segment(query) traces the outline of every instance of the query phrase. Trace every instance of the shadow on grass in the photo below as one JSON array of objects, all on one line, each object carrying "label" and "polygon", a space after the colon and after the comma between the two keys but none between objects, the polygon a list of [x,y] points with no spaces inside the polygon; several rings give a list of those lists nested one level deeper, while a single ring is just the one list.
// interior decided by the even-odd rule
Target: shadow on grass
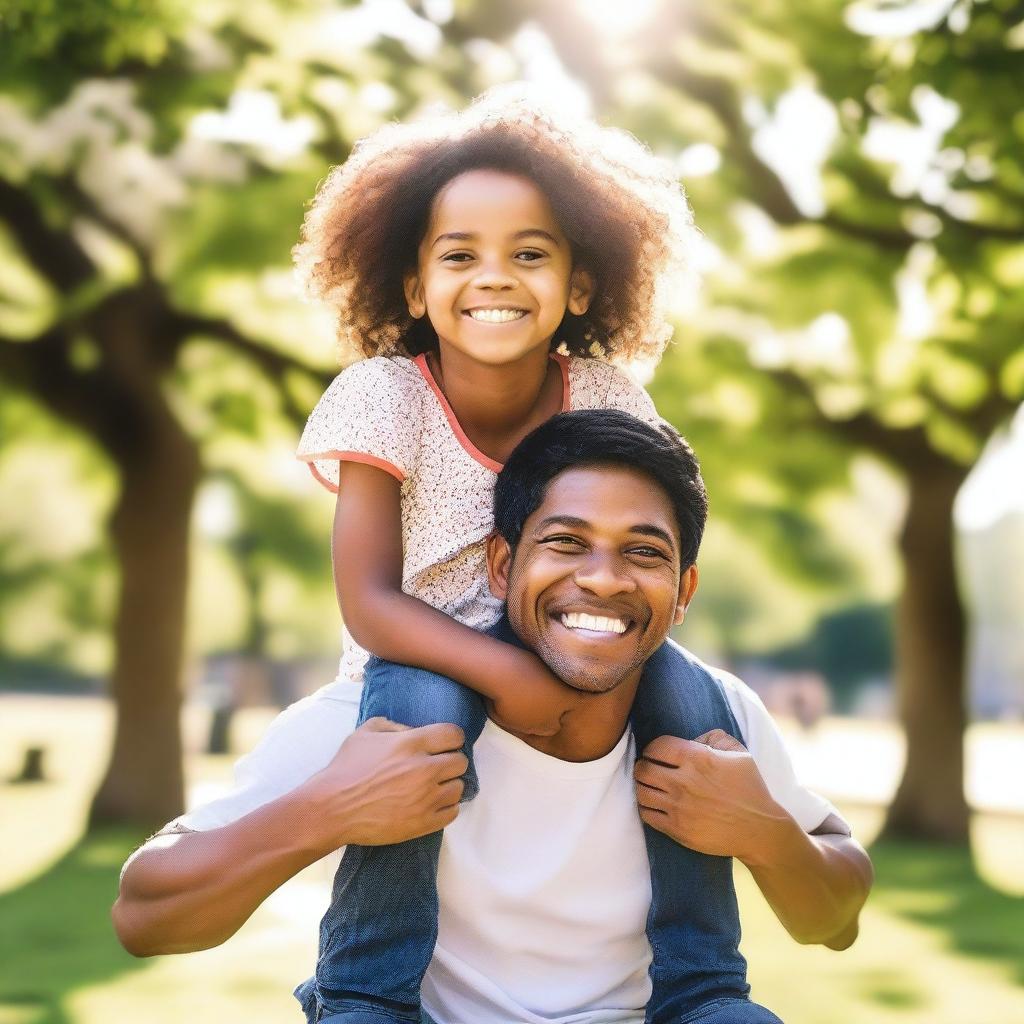
[{"label": "shadow on grass", "polygon": [[1007,967],[1016,983],[1024,983],[1024,897],[1009,895],[994,888],[978,876],[969,849],[885,839],[874,844],[870,851],[877,876],[870,902],[875,906],[943,933],[952,951]]},{"label": "shadow on grass", "polygon": [[19,888],[0,895],[0,1019],[11,1019],[26,1024],[68,1024],[63,1001],[70,992],[146,966],[146,961],[133,958],[119,946],[110,921],[109,910],[116,895],[120,867],[129,854],[146,837],[133,830],[106,827],[87,836],[48,871]]}]

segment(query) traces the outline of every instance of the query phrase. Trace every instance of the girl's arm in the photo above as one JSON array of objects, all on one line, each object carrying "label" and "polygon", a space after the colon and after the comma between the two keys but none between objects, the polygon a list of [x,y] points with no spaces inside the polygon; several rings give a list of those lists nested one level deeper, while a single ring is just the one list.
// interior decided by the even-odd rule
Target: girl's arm
[{"label": "girl's arm", "polygon": [[548,736],[559,731],[562,716],[580,703],[585,696],[562,683],[536,655],[476,631],[402,590],[403,558],[399,481],[386,472],[373,466],[343,460],[340,466],[340,485],[332,538],[332,557],[337,596],[348,631],[359,645],[386,660],[415,666],[449,677],[479,693],[491,703],[492,717],[515,731]]}]

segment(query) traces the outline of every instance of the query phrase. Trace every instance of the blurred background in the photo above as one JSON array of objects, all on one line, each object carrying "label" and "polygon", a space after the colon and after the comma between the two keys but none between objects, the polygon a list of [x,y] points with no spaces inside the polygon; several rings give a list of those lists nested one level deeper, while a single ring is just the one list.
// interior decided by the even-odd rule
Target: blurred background
[{"label": "blurred background", "polygon": [[303,421],[337,366],[330,314],[298,302],[288,255],[317,181],[375,126],[441,105],[458,107],[495,82],[531,80],[577,109],[633,133],[676,166],[702,233],[693,256],[702,284],[676,301],[676,340],[659,366],[632,368],[700,454],[713,504],[698,598],[678,639],[753,684],[784,726],[803,780],[832,799],[871,845],[879,878],[856,947],[840,955],[791,943],[739,869],[754,994],[792,1024],[1007,1024],[1024,1020],[1024,393],[1024,4],[1010,0],[803,0],[629,0],[370,0],[357,4],[313,0],[0,0],[0,1001],[0,1024],[300,1020],[289,989],[310,973],[331,870],[318,864],[277,894],[221,949],[139,962],[118,948],[107,919],[123,858],[155,828],[229,782],[232,761],[255,743],[276,710],[333,679],[341,639],[328,558],[333,503],[292,455]]}]

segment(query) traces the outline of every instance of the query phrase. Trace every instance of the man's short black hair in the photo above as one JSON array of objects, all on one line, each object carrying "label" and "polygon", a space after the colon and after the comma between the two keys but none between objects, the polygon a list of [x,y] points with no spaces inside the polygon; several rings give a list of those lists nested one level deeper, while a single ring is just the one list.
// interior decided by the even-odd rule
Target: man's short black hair
[{"label": "man's short black hair", "polygon": [[686,441],[668,424],[656,428],[625,412],[609,409],[575,411],[556,415],[526,436],[511,454],[497,478],[494,500],[495,528],[514,550],[520,540],[525,521],[543,502],[550,481],[568,469],[587,466],[620,466],[643,472],[661,486],[673,505],[680,536],[682,570],[695,563],[707,517],[707,497],[697,458]]}]

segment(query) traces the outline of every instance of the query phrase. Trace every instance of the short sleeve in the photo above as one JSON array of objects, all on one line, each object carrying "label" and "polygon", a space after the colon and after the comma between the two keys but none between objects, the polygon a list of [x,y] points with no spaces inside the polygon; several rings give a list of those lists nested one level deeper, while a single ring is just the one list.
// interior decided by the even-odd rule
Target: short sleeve
[{"label": "short sleeve", "polygon": [[832,814],[841,817],[831,803],[800,784],[780,730],[760,699],[748,686],[731,674],[716,669],[717,674],[724,686],[731,710],[736,718],[744,741],[771,795],[797,822],[805,832],[811,832]]},{"label": "short sleeve", "polygon": [[608,384],[604,407],[629,413],[650,424],[659,426],[663,421],[657,411],[653,401],[646,390],[632,380],[627,374],[615,367],[609,365]]},{"label": "short sleeve", "polygon": [[415,432],[410,425],[419,421],[418,408],[411,407],[420,400],[405,360],[375,357],[352,364],[341,372],[328,387],[307,420],[298,448],[297,457],[308,464],[314,476],[328,489],[336,493],[339,485],[339,461],[354,461],[376,466],[403,482],[410,473],[415,459]]},{"label": "short sleeve", "polygon": [[231,786],[190,793],[198,804],[165,826],[158,834],[209,830],[227,825],[295,788],[326,766],[337,752],[342,742],[356,727],[361,686],[346,680],[337,680],[287,708],[275,718],[255,748],[236,762]]}]

